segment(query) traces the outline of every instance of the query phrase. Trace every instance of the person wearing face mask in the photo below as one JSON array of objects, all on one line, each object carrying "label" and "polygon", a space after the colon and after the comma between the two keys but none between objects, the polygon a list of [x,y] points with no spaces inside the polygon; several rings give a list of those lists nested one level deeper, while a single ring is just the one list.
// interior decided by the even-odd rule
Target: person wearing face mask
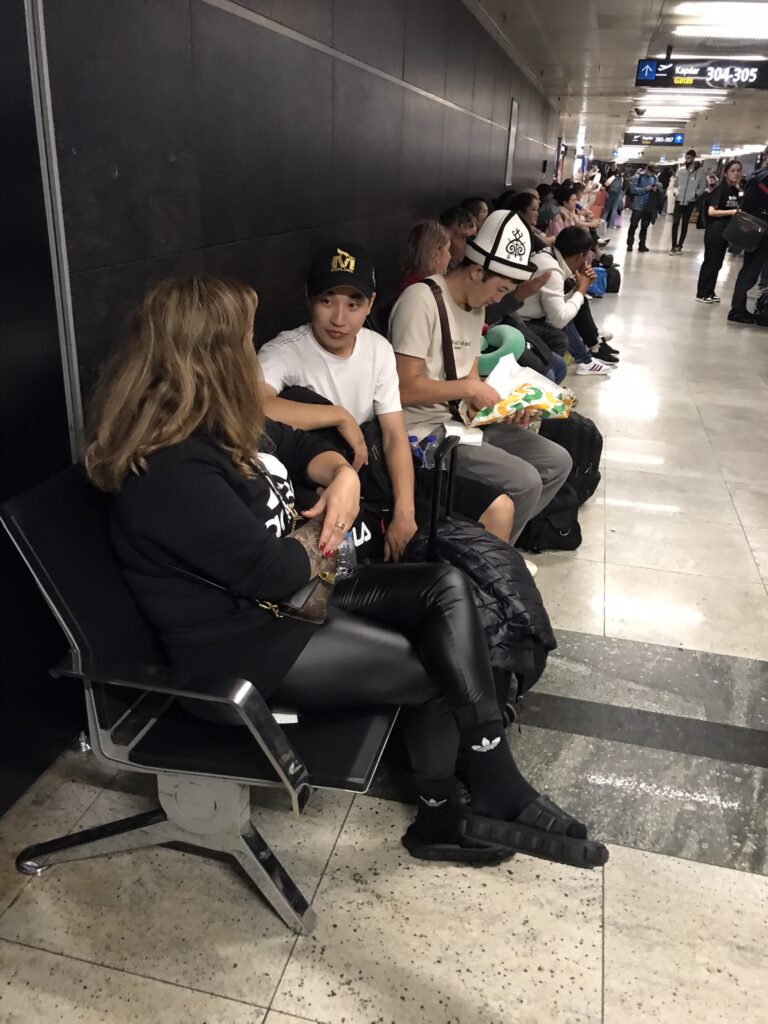
[{"label": "person wearing face mask", "polygon": [[707,197],[707,225],[704,238],[705,246],[704,259],[699,272],[696,300],[700,302],[712,304],[721,301],[715,292],[718,274],[722,266],[728,245],[727,241],[723,239],[723,233],[728,222],[738,211],[740,190],[739,185],[743,166],[739,160],[731,160],[725,166],[722,181]]},{"label": "person wearing face mask", "polygon": [[[401,397],[409,433],[421,439],[433,433],[440,440],[453,417],[450,404],[465,399],[474,410],[497,404],[501,396],[480,379],[478,368],[485,309],[531,278],[534,268],[530,262],[532,238],[529,226],[518,214],[499,209],[490,214],[475,238],[467,242],[465,257],[458,267],[405,290],[391,312],[390,337],[395,350]],[[501,487],[515,504],[515,518],[510,543],[515,541],[529,519],[546,506],[568,476],[572,462],[566,450],[527,430],[530,416],[522,413],[517,419],[485,428],[481,445],[460,445],[457,465],[462,476]],[[444,306],[451,347],[444,349],[440,302]]]}]

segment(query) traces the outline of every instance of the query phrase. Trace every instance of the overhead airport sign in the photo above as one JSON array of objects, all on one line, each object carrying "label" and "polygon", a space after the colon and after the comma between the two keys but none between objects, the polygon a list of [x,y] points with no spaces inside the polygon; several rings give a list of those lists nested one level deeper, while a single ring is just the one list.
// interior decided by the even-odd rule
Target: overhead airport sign
[{"label": "overhead airport sign", "polygon": [[684,134],[682,131],[660,134],[624,133],[624,145],[645,147],[654,146],[684,146]]},{"label": "overhead airport sign", "polygon": [[668,88],[711,88],[715,89],[734,88],[768,89],[768,61],[687,60],[683,61],[667,61],[647,58],[637,63],[636,86]]}]

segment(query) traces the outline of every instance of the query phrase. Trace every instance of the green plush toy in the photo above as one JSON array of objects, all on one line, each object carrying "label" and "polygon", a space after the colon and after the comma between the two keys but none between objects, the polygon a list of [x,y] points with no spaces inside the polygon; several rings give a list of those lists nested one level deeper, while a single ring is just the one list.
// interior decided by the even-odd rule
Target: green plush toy
[{"label": "green plush toy", "polygon": [[518,361],[526,346],[524,336],[517,328],[506,325],[498,325],[488,330],[481,343],[481,354],[479,360],[479,372],[481,377],[487,377],[504,355],[512,354]]}]

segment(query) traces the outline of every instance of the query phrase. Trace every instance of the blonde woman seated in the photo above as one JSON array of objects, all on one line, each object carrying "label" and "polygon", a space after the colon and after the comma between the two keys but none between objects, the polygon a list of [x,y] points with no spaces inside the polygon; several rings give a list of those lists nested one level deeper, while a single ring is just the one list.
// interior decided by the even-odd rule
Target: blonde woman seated
[{"label": "blonde woman seated", "polygon": [[401,266],[402,275],[398,291],[398,295],[412,284],[417,283],[434,274],[446,274],[451,258],[451,237],[448,231],[437,219],[426,219],[416,223],[410,228],[406,241],[406,247]]},{"label": "blonde woman seated", "polygon": [[[148,292],[132,319],[129,334],[104,371],[96,390],[85,462],[92,483],[110,494],[113,545],[130,589],[173,665],[196,672],[217,671],[250,679],[266,697],[301,710],[389,704],[403,706],[403,728],[413,770],[419,810],[402,840],[413,857],[481,864],[495,863],[518,851],[586,867],[606,861],[606,847],[587,839],[586,827],[537,792],[517,768],[501,722],[485,640],[468,583],[459,571],[443,565],[366,566],[336,586],[331,613],[323,625],[273,615],[266,603],[283,601],[319,574],[333,571],[333,555],[359,508],[359,477],[343,457],[310,435],[264,419],[259,368],[252,339],[257,297],[248,285],[203,276],[162,282]],[[313,527],[295,532],[295,486],[324,488],[300,514]],[[461,804],[454,785],[454,769],[460,749],[467,763],[471,803]],[[201,577],[219,584],[226,592],[204,584]]]}]

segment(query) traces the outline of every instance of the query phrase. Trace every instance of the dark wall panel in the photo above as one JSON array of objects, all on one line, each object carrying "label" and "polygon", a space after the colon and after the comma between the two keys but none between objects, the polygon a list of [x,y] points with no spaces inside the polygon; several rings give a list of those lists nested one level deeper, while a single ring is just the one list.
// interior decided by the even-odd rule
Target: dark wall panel
[{"label": "dark wall panel", "polygon": [[188,0],[148,0],[123,4],[115,0],[58,0],[45,4],[52,95],[69,255],[71,271],[150,257],[200,246],[199,190],[193,146],[194,117]]},{"label": "dark wall panel", "polygon": [[[197,110],[198,164],[200,168],[202,239],[205,246],[301,229],[328,220],[333,178],[331,167],[332,57],[203,3],[192,4]],[[359,116],[369,116],[363,108],[347,112]],[[301,81],[301,92],[294,86]]]},{"label": "dark wall panel", "polygon": [[[549,107],[459,0],[238,0],[220,7],[201,0],[44,0],[83,389],[89,392],[99,365],[114,345],[128,307],[156,277],[201,267],[246,278],[260,293],[258,329],[262,339],[304,316],[303,277],[314,244],[337,237],[367,245],[375,258],[381,294],[389,295],[397,282],[399,258],[409,222],[441,211],[469,194],[494,195],[503,189],[510,97],[521,104],[515,175],[521,185],[535,184],[546,147],[530,139],[556,141]],[[335,56],[290,36],[284,27],[336,50]],[[270,24],[256,24],[247,11],[267,18]],[[429,93],[417,94],[400,81]]]},{"label": "dark wall panel", "polygon": [[[0,136],[3,140],[3,158],[0,162],[0,230],[5,258],[0,264],[0,501],[12,497],[66,467],[70,462],[69,439],[52,272],[28,56],[23,0],[5,0],[0,6],[0,37],[3,41],[3,58],[0,62]],[[64,637],[4,530],[0,530],[0,631],[0,815],[54,759],[85,722],[81,686],[52,679],[47,672],[65,652]]]},{"label": "dark wall panel", "polygon": [[403,77],[403,65],[406,0],[334,0],[333,43],[334,48],[399,78]]}]

